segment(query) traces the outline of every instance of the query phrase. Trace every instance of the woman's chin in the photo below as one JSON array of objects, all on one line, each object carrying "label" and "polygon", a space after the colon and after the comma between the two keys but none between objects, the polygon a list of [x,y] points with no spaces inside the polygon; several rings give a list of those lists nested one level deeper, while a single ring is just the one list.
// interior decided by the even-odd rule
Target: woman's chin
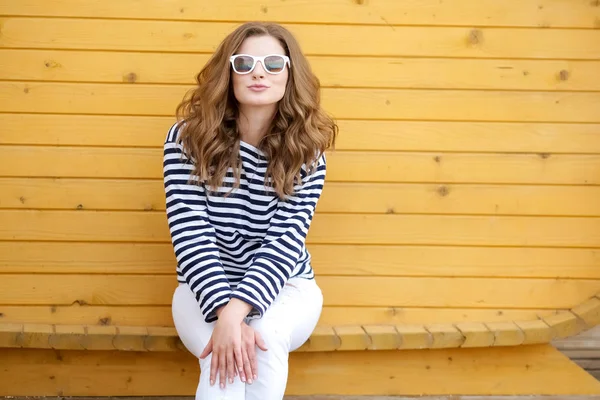
[{"label": "woman's chin", "polygon": [[256,98],[252,99],[244,99],[246,100],[240,102],[240,105],[245,106],[253,107],[270,106],[274,105],[278,102],[277,101],[273,101],[273,99],[265,99]]}]

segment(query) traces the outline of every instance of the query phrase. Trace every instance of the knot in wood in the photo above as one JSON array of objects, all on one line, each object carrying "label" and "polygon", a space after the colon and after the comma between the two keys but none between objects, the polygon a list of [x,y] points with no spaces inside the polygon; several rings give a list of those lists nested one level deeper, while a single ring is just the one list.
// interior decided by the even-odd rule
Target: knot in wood
[{"label": "knot in wood", "polygon": [[473,45],[476,45],[482,43],[483,39],[483,32],[478,29],[474,29],[470,31],[468,38],[469,43]]}]

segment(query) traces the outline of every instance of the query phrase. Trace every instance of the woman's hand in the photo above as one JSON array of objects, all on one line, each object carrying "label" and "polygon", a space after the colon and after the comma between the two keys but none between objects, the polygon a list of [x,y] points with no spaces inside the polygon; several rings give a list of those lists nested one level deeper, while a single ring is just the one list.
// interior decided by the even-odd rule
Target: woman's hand
[{"label": "woman's hand", "polygon": [[258,376],[258,370],[255,345],[259,347],[262,351],[267,351],[267,348],[260,334],[243,321],[241,327],[241,348],[243,364],[242,368],[238,362],[238,369],[241,381],[251,384]]},{"label": "woman's hand", "polygon": [[211,386],[215,384],[217,371],[219,374],[220,387],[224,388],[226,384],[226,378],[229,377],[230,384],[233,382],[237,365],[238,371],[243,371],[242,340],[242,332],[241,325],[244,318],[250,311],[252,306],[238,299],[231,299],[228,305],[217,310],[218,319],[216,323],[210,340],[199,358],[204,359],[212,352],[211,368],[210,373],[210,382]]}]

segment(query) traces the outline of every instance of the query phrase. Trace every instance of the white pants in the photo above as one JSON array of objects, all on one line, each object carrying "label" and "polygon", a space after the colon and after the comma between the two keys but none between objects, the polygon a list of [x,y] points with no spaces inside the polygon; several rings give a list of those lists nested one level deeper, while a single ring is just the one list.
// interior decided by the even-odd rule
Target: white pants
[{"label": "white pants", "polygon": [[[291,278],[265,313],[261,319],[254,319],[249,322],[250,326],[262,336],[268,350],[263,351],[256,347],[256,353],[258,368],[258,379],[251,384],[242,383],[238,375],[232,384],[227,381],[225,390],[219,387],[218,375],[214,386],[209,385],[210,369],[212,353],[203,360],[199,360],[201,372],[195,400],[279,400],[283,399],[288,377],[288,357],[290,352],[298,348],[308,340],[320,317],[323,303],[322,293],[315,280],[309,280],[301,278]],[[201,354],[211,337],[215,323],[206,323],[200,311],[199,306],[188,284],[180,284],[173,294],[172,311],[175,327],[182,342],[189,351],[197,357]]]}]

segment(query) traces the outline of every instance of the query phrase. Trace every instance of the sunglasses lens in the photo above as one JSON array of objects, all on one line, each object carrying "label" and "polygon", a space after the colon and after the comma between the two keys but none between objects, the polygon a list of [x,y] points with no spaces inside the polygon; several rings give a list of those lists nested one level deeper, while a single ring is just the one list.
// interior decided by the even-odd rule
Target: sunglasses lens
[{"label": "sunglasses lens", "polygon": [[253,57],[245,56],[238,56],[234,59],[233,64],[233,66],[235,70],[239,73],[245,73],[249,72],[252,68],[255,61],[251,58]]},{"label": "sunglasses lens", "polygon": [[282,71],[284,69],[285,65],[285,61],[283,57],[279,56],[268,56],[270,57],[266,57],[264,61],[264,65],[267,70],[272,73],[278,73]]}]

